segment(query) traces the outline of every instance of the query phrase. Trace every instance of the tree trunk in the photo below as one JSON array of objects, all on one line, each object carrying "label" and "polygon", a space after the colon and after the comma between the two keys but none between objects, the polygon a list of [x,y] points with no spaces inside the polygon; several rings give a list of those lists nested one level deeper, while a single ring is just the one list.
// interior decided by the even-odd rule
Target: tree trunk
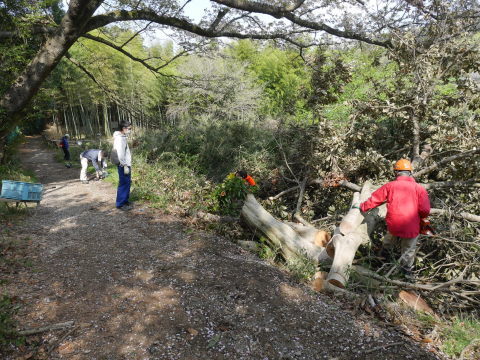
[{"label": "tree trunk", "polygon": [[10,88],[5,91],[0,100],[0,108],[3,112],[0,122],[0,138],[6,136],[19,120],[17,115],[23,110],[31,99],[38,91],[41,85],[69,49],[82,33],[85,25],[102,1],[98,0],[71,0],[69,9],[57,30],[50,35],[21,75],[16,80]]},{"label": "tree trunk", "polygon": [[246,199],[241,213],[246,222],[255,229],[259,230],[266,236],[273,246],[279,249],[286,260],[292,260],[300,256],[304,256],[318,263],[327,257],[326,253],[325,246],[329,239],[329,236],[327,232],[312,227],[294,223],[285,223],[275,219],[258,203],[253,195],[249,194]]},{"label": "tree trunk", "polygon": [[332,285],[343,288],[348,281],[350,269],[356,252],[359,246],[368,242],[369,237],[378,221],[385,216],[386,209],[384,205],[377,208],[365,215],[361,213],[357,206],[371,195],[372,191],[370,182],[366,182],[362,189],[361,193],[355,193],[352,202],[352,206],[339,225],[335,230],[333,237],[328,241],[330,235],[326,232],[313,227],[295,223],[285,223],[277,220],[264,209],[256,200],[253,195],[249,194],[242,209],[242,215],[246,222],[255,229],[260,231],[266,236],[273,246],[279,249],[286,260],[292,260],[302,255],[318,263],[325,263],[333,261],[327,280]]},{"label": "tree trunk", "polygon": [[368,199],[372,192],[371,183],[367,181],[364,185],[360,193],[355,193],[352,202],[352,207],[335,231],[335,234],[327,246],[327,253],[334,258],[327,280],[329,283],[338,287],[344,288],[348,280],[354,257],[357,250],[360,245],[368,243],[370,236],[379,220],[385,217],[386,213],[386,206],[383,205],[372,210],[366,214],[362,214],[358,208],[359,204]]}]

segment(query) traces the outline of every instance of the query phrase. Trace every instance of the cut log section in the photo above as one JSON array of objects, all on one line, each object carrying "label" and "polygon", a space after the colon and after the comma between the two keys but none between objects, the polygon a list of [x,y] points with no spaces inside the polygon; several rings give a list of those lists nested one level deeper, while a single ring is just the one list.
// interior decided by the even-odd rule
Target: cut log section
[{"label": "cut log section", "polygon": [[266,236],[273,246],[279,250],[286,260],[293,260],[300,256],[304,256],[318,263],[320,259],[324,259],[328,257],[325,250],[325,245],[330,240],[330,236],[327,231],[316,229],[315,227],[294,223],[285,223],[276,219],[261,206],[252,194],[248,194],[243,207],[241,214],[245,221],[256,230],[260,231]]},{"label": "cut log section", "polygon": [[355,254],[359,246],[368,242],[376,224],[381,218],[385,216],[386,210],[384,205],[366,214],[362,214],[358,208],[360,203],[368,199],[372,192],[371,183],[367,181],[364,185],[360,193],[355,193],[352,201],[352,205],[349,211],[335,231],[335,235],[327,245],[327,253],[334,258],[327,280],[331,284],[340,288],[344,288],[348,280],[351,268]]},{"label": "cut log section", "polygon": [[303,256],[317,263],[329,263],[333,262],[326,280],[329,284],[343,289],[347,282],[355,254],[359,246],[368,242],[371,234],[377,222],[385,216],[386,210],[385,205],[375,209],[364,216],[358,208],[360,203],[368,198],[372,192],[371,182],[366,182],[360,193],[355,193],[352,200],[352,206],[339,225],[335,230],[334,235],[331,239],[329,233],[308,225],[278,221],[260,205],[252,194],[247,195],[241,214],[247,224],[264,234],[273,247],[279,250],[286,260],[291,260]]}]

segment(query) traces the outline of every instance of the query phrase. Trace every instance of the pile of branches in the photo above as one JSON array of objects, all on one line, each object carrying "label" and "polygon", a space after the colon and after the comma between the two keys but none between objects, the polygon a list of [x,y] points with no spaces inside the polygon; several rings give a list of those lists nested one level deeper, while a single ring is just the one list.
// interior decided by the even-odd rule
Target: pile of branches
[{"label": "pile of branches", "polygon": [[[407,281],[399,272],[398,260],[400,253],[388,261],[378,256],[386,229],[384,221],[380,221],[370,236],[370,241],[359,247],[353,262],[352,273],[346,289],[354,293],[376,294],[380,297],[396,296],[401,289],[415,292],[425,299],[436,312],[443,314],[457,313],[462,311],[479,312],[480,306],[480,202],[478,171],[480,149],[475,147],[464,151],[443,151],[440,158],[433,150],[432,146],[425,144],[420,150],[417,138],[411,159],[417,171],[413,174],[417,182],[422,184],[428,191],[432,207],[430,219],[436,232],[433,236],[421,235],[416,259],[415,282]],[[359,192],[367,179],[374,179],[375,188],[393,179],[392,166],[395,158],[408,157],[410,146],[385,156],[367,147],[364,152],[356,151],[360,146],[352,146],[349,134],[342,136],[324,124],[320,124],[317,129],[307,129],[307,136],[295,137],[288,133],[288,138],[301,138],[301,151],[292,150],[282,155],[285,160],[285,166],[274,173],[268,181],[278,186],[274,187],[263,186],[269,190],[259,194],[263,199],[262,206],[277,219],[294,222],[333,232],[349,211],[353,192]],[[328,265],[321,264],[322,270],[329,270]],[[324,135],[321,142],[316,141],[320,134]],[[356,128],[352,133],[358,133]]]},{"label": "pile of branches", "polygon": [[[400,255],[399,251],[388,260],[378,255],[382,245],[382,238],[386,231],[384,222],[380,222],[372,234],[370,242],[359,247],[352,265],[349,283],[346,289],[353,294],[364,295],[374,294],[375,299],[388,298],[396,300],[399,291],[403,290],[412,291],[426,300],[436,313],[449,315],[466,311],[480,314],[480,222],[474,220],[476,215],[449,211],[437,208],[430,217],[435,230],[435,235],[420,235],[419,244],[416,260],[415,281],[405,279],[401,273],[398,261]],[[303,219],[301,212],[289,211],[292,220],[319,229],[336,229],[342,216],[342,207],[318,219]],[[271,197],[263,202],[270,210],[279,208],[272,204],[280,198]],[[343,180],[343,187],[353,187],[356,185]],[[321,270],[330,270],[329,265],[321,264]],[[298,200],[292,203],[292,207],[298,204]],[[301,186],[297,191],[301,193]],[[304,206],[303,211],[307,212]]]},{"label": "pile of branches", "polygon": [[[431,218],[438,227],[435,235],[420,235],[419,248],[416,259],[415,281],[405,280],[398,273],[399,265],[397,260],[400,254],[394,259],[385,260],[376,255],[381,246],[381,238],[373,239],[369,247],[360,248],[352,269],[355,273],[349,286],[350,290],[356,293],[375,293],[383,297],[394,296],[402,289],[414,291],[427,301],[436,312],[443,314],[452,314],[465,311],[479,313],[480,307],[480,236],[469,236],[466,226],[470,226],[478,232],[478,226],[451,218],[441,217]],[[445,224],[452,224],[452,229],[442,229]],[[365,281],[366,277],[371,281]]]}]

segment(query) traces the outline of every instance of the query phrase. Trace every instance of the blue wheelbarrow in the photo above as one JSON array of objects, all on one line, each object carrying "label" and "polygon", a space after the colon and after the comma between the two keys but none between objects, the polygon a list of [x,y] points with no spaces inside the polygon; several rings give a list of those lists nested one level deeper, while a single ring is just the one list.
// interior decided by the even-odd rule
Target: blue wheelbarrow
[{"label": "blue wheelbarrow", "polygon": [[34,202],[38,205],[42,199],[43,188],[43,184],[6,180],[2,180],[2,184],[0,196],[0,202],[16,202],[16,207],[23,202],[27,206],[27,202]]}]

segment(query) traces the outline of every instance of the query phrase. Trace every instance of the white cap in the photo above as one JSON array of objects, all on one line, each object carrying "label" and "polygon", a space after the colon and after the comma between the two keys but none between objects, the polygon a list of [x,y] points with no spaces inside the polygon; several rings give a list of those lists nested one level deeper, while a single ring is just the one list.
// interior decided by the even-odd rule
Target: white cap
[{"label": "white cap", "polygon": [[66,137],[70,137],[69,134],[65,134],[64,136]]}]

